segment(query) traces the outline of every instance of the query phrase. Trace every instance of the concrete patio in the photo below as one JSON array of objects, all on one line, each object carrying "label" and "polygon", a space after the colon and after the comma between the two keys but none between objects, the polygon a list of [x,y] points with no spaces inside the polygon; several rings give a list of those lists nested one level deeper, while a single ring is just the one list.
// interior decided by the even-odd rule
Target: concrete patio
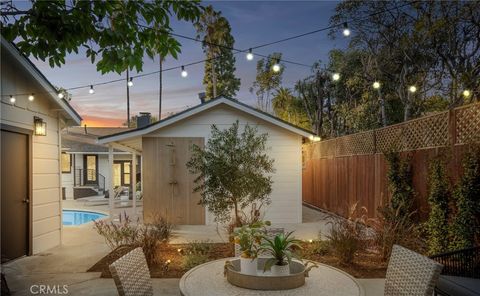
[{"label": "concrete patio", "polygon": [[[2,270],[5,274],[10,289],[14,295],[32,295],[30,289],[36,285],[58,285],[62,287],[66,284],[70,295],[116,295],[116,290],[113,280],[99,278],[101,273],[85,271],[109,252],[109,248],[105,244],[103,238],[97,234],[90,223],[82,226],[64,227],[63,232],[63,244],[60,246],[34,256],[25,257],[3,265]],[[317,237],[319,231],[325,232],[328,228],[326,214],[304,207],[304,223],[291,225],[273,225],[277,227],[284,227],[288,230],[295,230],[296,236],[302,239],[313,239]],[[219,235],[215,226],[177,226],[174,230],[174,236],[171,243],[182,243],[194,240],[207,240],[219,242],[226,240],[225,236]],[[180,279],[153,279],[154,290],[156,295],[179,295],[178,283]],[[367,295],[383,295],[383,279],[360,280]],[[82,208],[79,204],[70,204],[69,207]]]}]

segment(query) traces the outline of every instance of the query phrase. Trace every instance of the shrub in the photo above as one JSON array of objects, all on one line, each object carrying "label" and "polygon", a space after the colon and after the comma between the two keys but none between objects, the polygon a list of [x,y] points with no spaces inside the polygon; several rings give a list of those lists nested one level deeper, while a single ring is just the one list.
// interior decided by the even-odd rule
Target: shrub
[{"label": "shrub", "polygon": [[209,240],[205,241],[193,241],[188,244],[185,249],[184,254],[181,265],[183,269],[187,270],[204,263],[209,260],[209,256],[212,250],[212,245]]},{"label": "shrub", "polygon": [[412,183],[412,172],[410,163],[411,161],[410,157],[402,158],[399,152],[392,150],[384,153],[386,159],[389,165],[389,169],[387,175],[389,189],[391,196],[390,204],[393,209],[401,208],[404,214],[409,213],[413,205],[413,201],[415,194]]},{"label": "shrub", "polygon": [[[329,245],[333,254],[337,257],[340,263],[347,264],[352,262],[357,251],[365,250],[367,234],[365,225],[366,221],[366,214],[360,214],[357,208],[357,204],[354,204],[350,209],[348,219],[338,218],[333,218],[328,222],[332,225],[330,232],[326,237],[329,241]],[[362,207],[363,212],[367,210]]]},{"label": "shrub", "polygon": [[102,220],[94,221],[94,228],[100,235],[104,237],[106,243],[112,250],[117,248],[120,246],[131,245],[135,245],[139,240],[141,235],[139,226],[139,220],[137,219],[136,223],[132,223],[132,222],[128,215],[124,211],[123,215],[119,213],[119,221],[120,222],[116,223],[112,221]]},{"label": "shrub", "polygon": [[157,258],[157,251],[158,243],[167,243],[171,235],[172,225],[162,217],[156,214],[152,223],[144,225],[140,225],[138,218],[135,224],[131,220],[124,211],[124,213],[119,215],[119,222],[112,221],[108,222],[104,220],[94,221],[94,227],[101,236],[103,236],[108,246],[113,250],[123,246],[142,247],[145,256],[149,265],[156,262]]},{"label": "shrub", "polygon": [[307,258],[311,258],[311,257],[316,255],[323,256],[329,254],[331,250],[331,246],[329,241],[327,240],[323,240],[319,239],[317,240],[313,240],[309,242],[304,243],[303,247],[301,251],[302,255],[302,257]]},{"label": "shrub", "polygon": [[452,239],[450,245],[451,249],[454,250],[471,247],[475,244],[475,236],[480,233],[478,222],[476,219],[476,215],[480,212],[480,147],[475,147],[470,149],[465,155],[463,159],[463,175],[454,193],[454,197],[456,205],[456,214],[451,227],[451,235]]},{"label": "shrub", "polygon": [[200,254],[187,254],[182,258],[182,262],[181,265],[184,270],[188,270],[194,267],[204,263],[208,262],[208,256]]},{"label": "shrub", "polygon": [[448,249],[448,245],[449,229],[448,225],[449,205],[450,194],[448,181],[446,174],[445,162],[438,157],[430,162],[429,175],[429,183],[430,191],[428,199],[430,210],[428,219],[425,225],[425,229],[427,234],[427,239],[428,253],[432,255],[444,252]]},{"label": "shrub", "polygon": [[375,219],[369,219],[368,224],[373,230],[373,243],[379,250],[384,261],[389,258],[394,244],[399,244],[411,249],[420,249],[422,245],[419,234],[419,228],[413,221],[412,216],[416,213],[412,211],[408,213],[400,206],[395,209],[387,203],[385,206],[379,208],[378,211],[379,217]]}]

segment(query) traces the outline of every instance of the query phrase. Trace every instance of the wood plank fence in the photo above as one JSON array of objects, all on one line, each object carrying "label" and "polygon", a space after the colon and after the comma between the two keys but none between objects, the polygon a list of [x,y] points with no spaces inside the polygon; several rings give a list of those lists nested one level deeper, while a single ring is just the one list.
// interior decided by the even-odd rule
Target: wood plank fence
[{"label": "wood plank fence", "polygon": [[468,148],[468,144],[480,142],[480,102],[390,126],[319,142],[303,144],[303,199],[304,203],[347,217],[349,207],[355,203],[362,207],[366,207],[370,217],[375,217],[377,213],[376,209],[389,197],[387,179],[388,165],[384,157],[383,152],[395,147],[404,154],[409,154],[412,158],[413,182],[416,193],[415,204],[421,217],[425,217],[428,212],[427,198],[428,194],[428,166],[431,159],[439,155],[445,156],[447,160],[449,176],[453,184],[461,174],[461,168],[462,156]]}]

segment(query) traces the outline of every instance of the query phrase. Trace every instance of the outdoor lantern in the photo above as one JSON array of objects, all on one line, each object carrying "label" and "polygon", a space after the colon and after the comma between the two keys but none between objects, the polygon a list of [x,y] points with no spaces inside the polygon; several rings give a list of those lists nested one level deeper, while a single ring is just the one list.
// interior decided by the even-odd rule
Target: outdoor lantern
[{"label": "outdoor lantern", "polygon": [[34,135],[39,136],[46,136],[46,132],[47,128],[46,123],[43,119],[38,117],[34,117]]}]

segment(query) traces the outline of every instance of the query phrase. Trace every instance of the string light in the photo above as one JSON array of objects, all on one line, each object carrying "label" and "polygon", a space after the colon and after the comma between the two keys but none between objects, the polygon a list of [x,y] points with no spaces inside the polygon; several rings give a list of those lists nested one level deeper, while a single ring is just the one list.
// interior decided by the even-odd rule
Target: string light
[{"label": "string light", "polygon": [[246,59],[249,61],[253,60],[254,56],[252,52],[252,51],[251,47],[246,55]]},{"label": "string light", "polygon": [[375,81],[372,86],[373,86],[374,89],[379,89],[381,85],[380,82],[376,81]]},{"label": "string light", "polygon": [[415,93],[417,90],[416,86],[413,85],[409,87],[409,92],[411,93]]},{"label": "string light", "polygon": [[340,74],[338,73],[334,73],[332,76],[333,81],[338,81],[340,78]]},{"label": "string light", "polygon": [[462,93],[465,98],[469,98],[471,96],[471,92],[468,90],[464,90],[463,93]]},{"label": "string light", "polygon": [[280,67],[278,59],[277,59],[272,67],[272,70],[275,72],[279,72],[281,69],[281,67]]},{"label": "string light", "polygon": [[185,78],[188,76],[188,72],[186,71],[184,66],[181,66],[181,75],[184,79]]},{"label": "string light", "polygon": [[348,25],[346,21],[343,25],[344,27],[343,31],[343,35],[347,37],[350,36],[351,32],[349,28],[348,29]]},{"label": "string light", "polygon": [[15,104],[16,100],[16,98],[14,96],[10,95],[10,102],[11,104]]},{"label": "string light", "polygon": [[89,91],[90,94],[94,94],[95,92],[93,86],[94,85],[91,85]]},{"label": "string light", "polygon": [[34,95],[32,92],[32,94],[28,96],[28,100],[31,102],[34,101]]},{"label": "string light", "polygon": [[[343,25],[343,35],[350,36],[351,32],[348,27],[348,23],[344,22],[343,24],[337,24],[292,36],[271,42],[258,45],[251,48],[247,54],[247,60],[253,59],[254,57],[253,52],[250,56],[252,49],[256,49],[292,40],[336,28]],[[147,76],[180,68],[178,65],[173,67],[164,69],[160,71],[155,71],[134,76],[137,78]],[[397,6],[377,12],[365,17],[366,20],[370,15],[371,16],[384,13],[410,5],[409,3]],[[193,40],[199,42],[204,42],[199,39],[168,32],[170,35]],[[194,65],[223,57],[221,55],[217,57],[206,59],[200,61],[192,62],[186,65]],[[94,84],[93,85],[95,86],[113,83],[123,81],[123,79],[117,79]],[[83,85],[65,89],[65,91],[87,88],[92,85]],[[311,67],[311,66],[282,59],[283,62],[307,67]],[[181,66],[182,70],[182,77],[188,76],[188,72],[184,71],[184,66]],[[281,69],[280,65],[273,65],[273,70],[276,71]],[[133,86],[132,78],[126,83],[129,87]],[[230,49],[235,51],[237,53],[246,51],[233,48],[229,48]],[[63,99],[65,95],[62,93],[57,93],[58,98]],[[228,47],[212,43],[213,45],[224,48],[228,48]],[[255,54],[262,57],[266,57],[266,56],[257,53]],[[151,29],[153,28],[150,27],[142,25],[140,26]],[[15,94],[18,95],[28,95],[24,93],[22,94]],[[363,19],[358,19],[355,21],[360,21]]]}]

